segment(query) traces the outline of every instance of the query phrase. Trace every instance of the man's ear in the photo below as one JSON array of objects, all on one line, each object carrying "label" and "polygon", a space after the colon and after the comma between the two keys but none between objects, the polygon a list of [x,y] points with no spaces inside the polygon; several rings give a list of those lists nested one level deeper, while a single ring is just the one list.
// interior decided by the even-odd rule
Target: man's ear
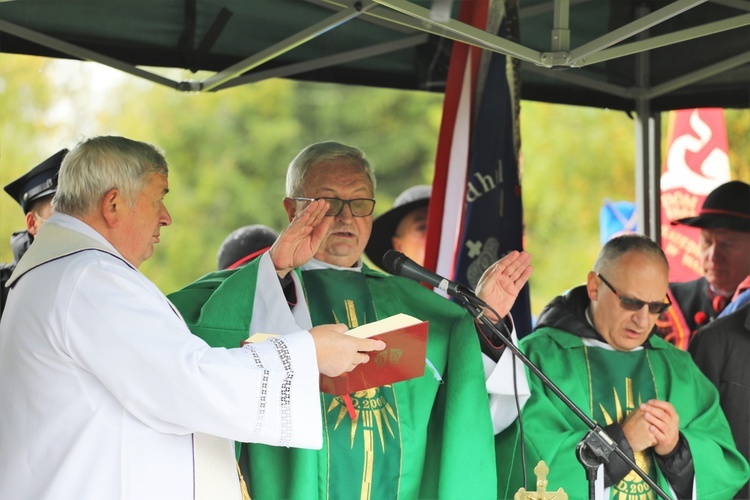
[{"label": "man's ear", "polygon": [[287,213],[289,222],[291,222],[296,214],[296,208],[297,202],[290,198],[284,198],[283,203],[285,209]]},{"label": "man's ear", "polygon": [[586,285],[589,299],[593,301],[597,300],[598,296],[599,282],[598,274],[594,271],[590,271],[587,276],[587,281]]},{"label": "man's ear", "polygon": [[36,236],[37,232],[39,228],[38,221],[36,214],[32,210],[26,214],[26,226],[27,230],[32,236]]},{"label": "man's ear", "polygon": [[101,204],[101,214],[109,226],[110,227],[118,227],[122,213],[122,206],[124,202],[118,188],[113,188],[104,195]]}]

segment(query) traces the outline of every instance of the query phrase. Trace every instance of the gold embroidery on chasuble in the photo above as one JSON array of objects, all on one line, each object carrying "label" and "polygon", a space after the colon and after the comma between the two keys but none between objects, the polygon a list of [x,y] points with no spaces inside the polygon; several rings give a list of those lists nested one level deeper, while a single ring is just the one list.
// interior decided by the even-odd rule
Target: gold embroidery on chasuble
[{"label": "gold embroidery on chasuble", "polygon": [[[388,385],[357,392],[349,395],[355,412],[355,419],[350,417],[343,397],[320,393],[323,399],[328,498],[358,498],[365,500],[398,497],[401,462],[401,437],[396,396],[392,386]],[[364,277],[360,273],[327,270],[323,271],[310,271],[303,274],[306,297],[314,297],[315,304],[309,304],[313,324],[344,323],[353,328],[377,319],[374,307]]]},{"label": "gold embroidery on chasuble", "polygon": [[[589,377],[590,399],[590,415],[603,427],[616,422],[620,423],[642,403],[658,397],[647,349],[629,352],[610,351],[605,349],[584,347]],[[632,470],[620,482],[611,486],[609,498],[619,500],[643,500],[656,498],[652,488]],[[642,470],[655,479],[655,469],[651,450],[634,453],[635,462]]]}]

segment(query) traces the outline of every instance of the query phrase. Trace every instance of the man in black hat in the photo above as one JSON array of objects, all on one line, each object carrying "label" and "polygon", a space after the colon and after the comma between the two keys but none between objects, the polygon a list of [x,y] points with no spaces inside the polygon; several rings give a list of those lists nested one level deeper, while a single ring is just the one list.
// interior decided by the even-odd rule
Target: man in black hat
[{"label": "man in black hat", "polygon": [[385,253],[389,250],[393,249],[403,253],[418,264],[423,266],[424,262],[428,207],[431,194],[431,185],[417,185],[409,188],[402,192],[396,199],[392,208],[373,221],[371,235],[364,252],[370,260],[380,268],[384,269],[382,260]]},{"label": "man in black hat", "polygon": [[716,318],[731,300],[740,283],[750,274],[750,185],[741,181],[732,181],[721,185],[708,194],[698,215],[673,221],[671,225],[685,225],[701,229],[700,245],[704,276],[696,280],[669,284],[669,290],[674,304],[666,318],[661,318],[659,325],[660,333],[668,340],[684,350],[697,329]]},{"label": "man in black hat", "polygon": [[5,191],[15,200],[19,203],[25,214],[26,224],[26,230],[14,232],[10,239],[11,246],[14,257],[13,262],[9,264],[0,264],[0,317],[4,308],[8,291],[4,284],[10,277],[17,263],[31,244],[39,228],[52,213],[51,201],[56,191],[58,174],[61,162],[69,150],[63,149],[47,159],[19,178],[4,187]]}]

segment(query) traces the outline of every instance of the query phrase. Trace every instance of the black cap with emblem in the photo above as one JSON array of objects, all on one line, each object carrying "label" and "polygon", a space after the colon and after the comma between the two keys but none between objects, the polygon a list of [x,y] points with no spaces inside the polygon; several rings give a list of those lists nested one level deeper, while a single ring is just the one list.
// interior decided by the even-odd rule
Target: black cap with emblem
[{"label": "black cap with emblem", "polygon": [[14,181],[5,186],[4,189],[9,195],[19,203],[25,214],[30,211],[33,201],[56,192],[59,169],[64,157],[68,153],[68,149],[63,149],[45,160],[31,170]]}]

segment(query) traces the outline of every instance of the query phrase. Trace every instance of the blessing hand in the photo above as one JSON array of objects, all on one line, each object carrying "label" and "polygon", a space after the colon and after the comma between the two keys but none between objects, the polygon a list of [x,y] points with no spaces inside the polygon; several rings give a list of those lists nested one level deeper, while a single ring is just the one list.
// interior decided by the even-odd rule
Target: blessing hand
[{"label": "blessing hand", "polygon": [[292,270],[306,263],[316,254],[327,234],[332,218],[326,218],[325,214],[329,207],[329,203],[324,200],[315,200],[296,214],[290,223],[281,233],[269,251],[273,263],[278,275],[283,278]]},{"label": "blessing hand", "polygon": [[[532,272],[531,262],[531,255],[526,252],[512,251],[489,267],[483,274],[476,288],[476,294],[503,317],[508,314],[520,291],[528,280]],[[501,319],[485,308],[484,313],[491,321],[496,322]]]}]

